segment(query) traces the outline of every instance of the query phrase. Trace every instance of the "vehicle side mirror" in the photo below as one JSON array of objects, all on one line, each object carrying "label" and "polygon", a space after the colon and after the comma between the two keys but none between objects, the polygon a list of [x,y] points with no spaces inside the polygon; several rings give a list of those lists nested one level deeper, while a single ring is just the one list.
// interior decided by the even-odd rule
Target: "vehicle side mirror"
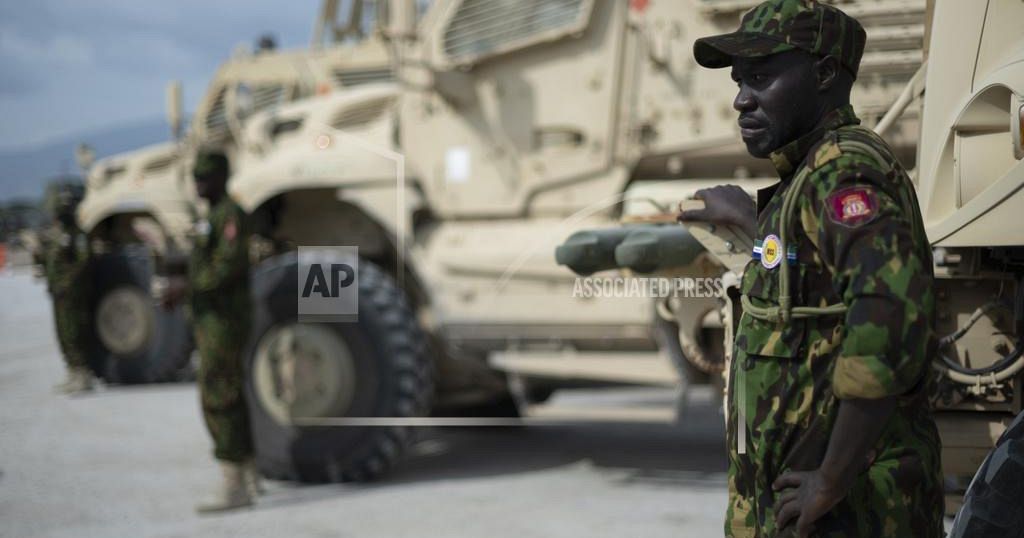
[{"label": "vehicle side mirror", "polygon": [[168,84],[166,93],[167,101],[167,120],[171,130],[173,139],[178,140],[181,135],[182,113],[182,89],[180,81],[172,81]]},{"label": "vehicle side mirror", "polygon": [[84,143],[79,143],[75,149],[75,158],[78,165],[82,172],[87,175],[88,172],[95,160],[95,152],[92,147]]}]

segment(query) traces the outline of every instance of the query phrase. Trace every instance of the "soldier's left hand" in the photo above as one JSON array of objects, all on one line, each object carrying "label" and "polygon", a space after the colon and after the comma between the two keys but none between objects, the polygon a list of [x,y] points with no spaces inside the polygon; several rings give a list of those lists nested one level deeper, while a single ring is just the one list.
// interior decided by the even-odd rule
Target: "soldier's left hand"
[{"label": "soldier's left hand", "polygon": [[171,277],[168,278],[166,287],[159,298],[161,304],[164,308],[169,310],[174,308],[184,297],[187,291],[187,283],[183,277]]},{"label": "soldier's left hand", "polygon": [[775,491],[781,491],[775,506],[777,528],[781,530],[795,520],[797,533],[801,538],[809,536],[813,529],[813,523],[830,510],[846,495],[846,489],[826,478],[819,470],[805,472],[787,472],[777,478],[772,486]]}]

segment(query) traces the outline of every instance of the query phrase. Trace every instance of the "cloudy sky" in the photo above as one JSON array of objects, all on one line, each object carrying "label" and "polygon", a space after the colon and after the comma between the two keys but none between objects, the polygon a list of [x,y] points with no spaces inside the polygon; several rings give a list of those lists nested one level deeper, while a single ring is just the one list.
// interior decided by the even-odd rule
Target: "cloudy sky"
[{"label": "cloudy sky", "polygon": [[0,8],[0,150],[25,147],[85,131],[164,117],[166,83],[173,78],[183,81],[186,109],[193,110],[212,74],[239,42],[251,46],[260,34],[272,33],[282,48],[307,47],[320,0],[42,0],[22,1],[2,0]]}]

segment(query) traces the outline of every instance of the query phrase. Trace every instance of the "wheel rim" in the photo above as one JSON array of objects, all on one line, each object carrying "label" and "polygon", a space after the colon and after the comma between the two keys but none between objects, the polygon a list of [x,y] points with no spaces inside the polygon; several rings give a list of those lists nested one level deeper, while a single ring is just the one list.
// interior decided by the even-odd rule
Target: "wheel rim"
[{"label": "wheel rim", "polygon": [[355,391],[355,364],[350,348],[337,333],[325,326],[293,323],[272,328],[261,337],[257,347],[253,367],[254,393],[262,406],[279,424],[293,424],[296,419],[344,416],[351,406]]},{"label": "wheel rim", "polygon": [[154,331],[155,319],[150,299],[141,289],[127,284],[113,289],[102,297],[97,307],[96,321],[98,339],[108,350],[116,355],[125,356],[136,355],[146,348]]}]

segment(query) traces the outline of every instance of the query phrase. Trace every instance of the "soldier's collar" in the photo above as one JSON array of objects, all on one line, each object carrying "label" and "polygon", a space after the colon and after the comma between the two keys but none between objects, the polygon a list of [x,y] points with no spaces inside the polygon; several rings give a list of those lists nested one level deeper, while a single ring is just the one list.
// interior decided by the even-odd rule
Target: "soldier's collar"
[{"label": "soldier's collar", "polygon": [[820,126],[814,130],[789,143],[769,155],[777,172],[781,178],[786,178],[791,175],[805,158],[812,147],[824,137],[826,133],[847,125],[859,124],[860,120],[856,116],[851,105],[845,105],[834,110],[827,115]]},{"label": "soldier's collar", "polygon": [[235,201],[229,196],[225,193],[216,203],[210,204],[209,212],[212,213],[215,211],[218,211],[233,207],[236,205]]},{"label": "soldier's collar", "polygon": [[759,216],[767,206],[769,202],[781,185],[781,182],[777,182],[773,184],[756,191],[756,199],[757,215]]}]

